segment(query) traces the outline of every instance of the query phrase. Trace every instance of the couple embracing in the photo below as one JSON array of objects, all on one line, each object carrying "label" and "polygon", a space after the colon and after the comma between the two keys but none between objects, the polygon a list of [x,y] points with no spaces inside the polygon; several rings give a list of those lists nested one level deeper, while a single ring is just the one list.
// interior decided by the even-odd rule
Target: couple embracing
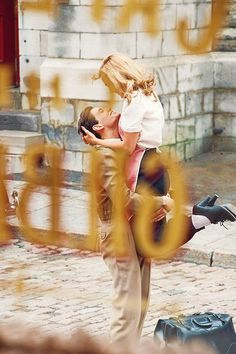
[{"label": "couple embracing", "polygon": [[[147,71],[130,58],[120,53],[114,53],[104,59],[98,73],[97,78],[101,79],[111,92],[119,95],[123,100],[121,115],[108,108],[87,106],[81,113],[78,123],[78,133],[82,136],[85,143],[93,145],[102,152],[104,158],[102,163],[101,170],[103,177],[101,188],[101,196],[98,202],[98,213],[101,223],[101,252],[104,260],[112,276],[114,293],[112,308],[112,317],[110,331],[111,342],[136,341],[140,338],[144,321],[148,307],[150,290],[151,259],[145,257],[137,250],[133,226],[136,210],[142,201],[142,197],[138,192],[140,184],[144,182],[151,187],[155,209],[152,220],[153,226],[153,238],[158,242],[161,238],[166,220],[166,214],[174,208],[174,201],[169,194],[170,184],[167,169],[161,168],[149,178],[145,172],[145,161],[152,156],[161,153],[159,148],[162,143],[162,131],[164,123],[164,116],[162,106],[155,91],[156,81],[155,76]],[[128,163],[126,185],[123,186],[126,199],[126,205],[130,210],[125,227],[129,250],[126,257],[115,257],[112,251],[112,226],[111,219],[114,202],[113,194],[117,171],[115,152],[119,148],[124,149],[129,156]],[[212,223],[222,222],[228,220],[232,222],[236,220],[235,212],[228,206],[215,205],[216,197],[208,196],[193,207],[192,215],[184,217],[187,225],[186,235],[183,235],[183,243],[189,241],[196,233]]]}]

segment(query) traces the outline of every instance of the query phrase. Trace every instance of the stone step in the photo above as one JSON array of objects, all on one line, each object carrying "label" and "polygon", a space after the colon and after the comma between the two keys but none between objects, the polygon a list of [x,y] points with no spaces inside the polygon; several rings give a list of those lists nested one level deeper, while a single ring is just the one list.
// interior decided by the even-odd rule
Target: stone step
[{"label": "stone step", "polygon": [[216,47],[215,51],[226,52],[236,52],[236,40],[219,40],[217,45],[217,49]]},{"label": "stone step", "polygon": [[6,165],[5,174],[8,176],[18,175],[19,174],[23,174],[24,170],[25,170],[24,163],[23,155],[19,154],[7,154],[5,155]]},{"label": "stone step", "polygon": [[236,4],[231,4],[231,7],[230,7],[228,16],[227,21],[227,26],[230,27],[236,27]]},{"label": "stone step", "polygon": [[1,110],[0,113],[0,130],[10,130],[21,131],[36,132],[40,132],[41,130],[41,113],[37,111],[25,111],[19,110],[5,111]]},{"label": "stone step", "polygon": [[236,28],[224,28],[226,29],[222,29],[224,30],[220,33],[219,38],[222,38],[228,40],[232,39],[236,39]]},{"label": "stone step", "polygon": [[217,37],[218,37],[216,45],[216,50],[219,51],[224,51],[235,52],[236,50],[236,28],[226,28],[220,33],[219,33]]},{"label": "stone step", "polygon": [[26,149],[29,145],[43,143],[44,141],[44,135],[39,133],[23,131],[7,130],[1,130],[0,133],[0,144],[2,144],[6,145],[8,149],[8,153],[13,154],[24,154]]},{"label": "stone step", "polygon": [[27,147],[34,144],[39,144],[44,142],[44,135],[34,132],[23,131],[7,130],[0,130],[0,144],[4,144],[7,148],[6,161],[6,174],[21,173],[24,171],[24,167],[23,156],[25,152]]},{"label": "stone step", "polygon": [[228,52],[226,51],[232,52],[236,52],[236,1],[234,0],[230,2],[230,6],[229,8],[227,17],[225,21],[223,29],[218,33],[214,47],[214,50],[217,51]]}]

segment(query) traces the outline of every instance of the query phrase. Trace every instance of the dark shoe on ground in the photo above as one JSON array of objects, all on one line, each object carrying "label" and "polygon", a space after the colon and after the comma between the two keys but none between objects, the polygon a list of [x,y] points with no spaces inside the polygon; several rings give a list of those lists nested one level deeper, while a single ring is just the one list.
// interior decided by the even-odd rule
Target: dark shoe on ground
[{"label": "dark shoe on ground", "polygon": [[226,209],[230,214],[231,212],[231,215],[235,218],[234,222],[236,219],[236,207],[231,204],[226,204],[221,206]]},{"label": "dark shoe on ground", "polygon": [[216,193],[213,197],[211,197],[207,204],[207,206],[214,206],[214,205],[216,201],[219,197]]},{"label": "dark shoe on ground", "polygon": [[199,206],[203,206],[201,207],[208,206],[208,204],[211,199],[212,198],[208,195],[207,197],[202,200],[198,203],[196,204]]},{"label": "dark shoe on ground", "polygon": [[209,196],[208,196],[202,200],[198,203],[196,204],[199,206],[205,207],[206,206],[214,206],[214,205],[216,201],[219,197],[216,193],[215,195],[211,197]]},{"label": "dark shoe on ground", "polygon": [[233,222],[236,221],[236,214],[229,205],[216,206],[204,206],[197,204],[193,206],[193,215],[201,215],[207,217],[210,221],[210,222],[215,224],[219,222],[229,221]]}]

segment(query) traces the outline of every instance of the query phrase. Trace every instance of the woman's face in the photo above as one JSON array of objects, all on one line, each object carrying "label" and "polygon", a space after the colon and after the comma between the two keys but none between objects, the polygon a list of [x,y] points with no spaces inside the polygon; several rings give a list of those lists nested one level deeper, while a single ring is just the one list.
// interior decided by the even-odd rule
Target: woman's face
[{"label": "woman's face", "polygon": [[102,73],[101,74],[101,78],[105,86],[108,87],[109,91],[112,93],[118,94],[118,95],[122,97],[122,95],[120,91],[119,93],[117,89],[112,82],[108,77],[106,74]]}]

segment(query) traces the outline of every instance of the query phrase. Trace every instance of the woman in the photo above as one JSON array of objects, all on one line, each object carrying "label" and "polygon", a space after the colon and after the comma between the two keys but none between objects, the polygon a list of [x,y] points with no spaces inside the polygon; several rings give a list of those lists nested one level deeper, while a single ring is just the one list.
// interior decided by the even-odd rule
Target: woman
[{"label": "woman", "polygon": [[[111,92],[118,94],[124,100],[119,123],[119,130],[121,139],[108,139],[104,140],[100,139],[84,128],[84,132],[87,134],[84,139],[87,143],[94,145],[99,145],[112,148],[117,148],[122,147],[129,153],[130,157],[128,165],[129,170],[127,174],[128,178],[128,186],[132,191],[136,190],[138,173],[142,159],[146,150],[152,149],[153,152],[159,151],[159,147],[162,143],[162,131],[164,123],[164,118],[163,109],[161,104],[154,89],[156,85],[156,79],[154,75],[145,70],[133,60],[126,56],[120,53],[114,53],[104,59],[98,73],[94,78],[101,79]],[[167,181],[166,188],[160,194],[166,194],[169,188]]]},{"label": "woman", "polygon": [[[85,142],[91,145],[99,145],[111,148],[124,148],[130,155],[127,166],[127,186],[132,191],[137,191],[138,186],[145,181],[151,188],[154,195],[163,195],[163,206],[165,209],[165,195],[168,194],[170,185],[168,174],[164,168],[159,168],[159,173],[155,173],[155,178],[150,178],[146,176],[145,169],[145,161],[154,154],[160,153],[159,146],[162,145],[162,131],[164,123],[164,118],[163,109],[155,91],[156,83],[156,79],[155,75],[150,73],[135,61],[121,53],[115,53],[109,55],[104,59],[97,75],[93,79],[101,79],[111,92],[118,94],[123,100],[123,105],[119,122],[119,131],[121,139],[102,139],[98,138],[90,131],[83,127],[81,127],[86,134],[83,138]],[[194,226],[199,229],[210,224],[212,220],[200,214]],[[161,231],[165,220],[155,225]],[[157,234],[161,235],[161,232],[154,232]],[[233,212],[232,218],[236,217]]]}]

